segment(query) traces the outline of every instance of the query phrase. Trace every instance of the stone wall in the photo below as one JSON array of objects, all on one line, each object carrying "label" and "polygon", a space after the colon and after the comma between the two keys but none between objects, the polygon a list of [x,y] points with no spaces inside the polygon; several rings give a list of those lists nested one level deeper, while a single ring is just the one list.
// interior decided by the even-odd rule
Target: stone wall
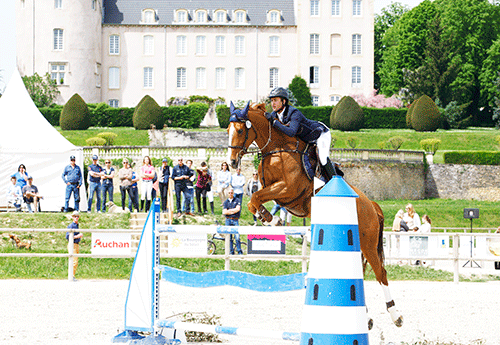
[{"label": "stone wall", "polygon": [[200,147],[204,148],[213,147],[228,147],[228,133],[225,131],[197,131],[193,132],[181,130],[170,130],[148,130],[149,136],[150,146],[184,147]]}]

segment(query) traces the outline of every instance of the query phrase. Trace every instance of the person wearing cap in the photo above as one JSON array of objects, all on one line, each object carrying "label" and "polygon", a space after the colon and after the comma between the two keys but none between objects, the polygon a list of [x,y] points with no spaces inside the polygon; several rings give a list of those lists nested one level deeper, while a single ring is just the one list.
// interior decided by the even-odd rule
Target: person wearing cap
[{"label": "person wearing cap", "polygon": [[[70,246],[73,246],[73,254],[79,254],[79,244],[83,236],[83,234],[77,231],[74,232],[74,237],[73,244],[69,243],[69,240],[70,232],[66,232],[66,238],[68,241],[68,251],[70,251]],[[72,214],[72,223],[69,224],[67,228],[69,229],[73,229],[74,230],[79,229],[79,219],[80,215],[78,211],[74,211]],[[73,260],[73,280],[77,280],[75,278],[76,272],[78,265],[78,257],[74,257]]]},{"label": "person wearing cap", "polygon": [[98,158],[97,154],[92,156],[93,164],[88,166],[88,178],[89,186],[88,205],[87,212],[91,212],[94,193],[96,194],[96,209],[100,214],[101,206],[101,180],[103,168],[98,164]]},{"label": "person wearing cap", "polygon": [[29,212],[33,214],[33,211],[30,204],[34,204],[34,212],[38,212],[40,210],[39,201],[39,200],[44,198],[39,194],[38,188],[34,185],[33,184],[33,178],[32,176],[28,176],[27,185],[22,188],[22,192],[24,201],[26,204]]},{"label": "person wearing cap", "polygon": [[109,200],[113,203],[113,194],[114,188],[113,183],[113,179],[115,175],[115,169],[111,165],[111,159],[105,159],[105,166],[103,170],[101,175],[102,193],[102,209],[104,213],[106,210],[106,203],[107,195],[109,196]]},{"label": "person wearing cap", "polygon": [[282,87],[277,87],[270,91],[269,97],[273,111],[265,114],[266,118],[270,121],[271,125],[286,135],[292,137],[296,136],[307,143],[313,143],[317,145],[320,163],[322,167],[323,174],[326,179],[330,180],[332,176],[339,175],[343,175],[342,171],[336,169],[329,158],[329,153],[331,141],[331,134],[329,128],[321,122],[308,119],[297,109],[289,104],[289,98],[288,91]]},{"label": "person wearing cap", "polygon": [[171,176],[171,170],[169,165],[168,164],[168,160],[167,158],[163,158],[162,163],[162,165],[159,170],[159,188],[161,200],[161,210],[166,213],[167,203],[168,189],[170,174]]},{"label": "person wearing cap", "polygon": [[[186,166],[183,162],[183,158],[181,156],[178,160],[178,164],[173,169],[172,174],[172,178],[174,181],[175,190],[176,196],[176,200],[177,216],[181,216],[181,210],[182,212],[181,203],[181,193],[183,193],[185,198],[187,198],[186,193],[188,193],[187,186],[187,181],[193,176],[194,172]],[[185,211],[190,213],[188,209]]]},{"label": "person wearing cap", "polygon": [[[196,189],[196,198],[198,210],[198,213],[207,213],[207,193],[210,189],[210,183],[212,179],[211,175],[208,172],[208,168],[206,162],[202,162],[200,167],[197,171],[198,175],[195,187]],[[203,202],[203,211],[201,207],[201,202],[201,198]]]},{"label": "person wearing cap", "polygon": [[70,156],[70,165],[66,166],[61,177],[66,184],[65,204],[64,211],[68,213],[69,205],[69,200],[72,193],[74,198],[74,210],[79,211],[80,193],[80,188],[82,184],[83,180],[83,176],[80,167],[76,165],[76,161],[75,156]]}]

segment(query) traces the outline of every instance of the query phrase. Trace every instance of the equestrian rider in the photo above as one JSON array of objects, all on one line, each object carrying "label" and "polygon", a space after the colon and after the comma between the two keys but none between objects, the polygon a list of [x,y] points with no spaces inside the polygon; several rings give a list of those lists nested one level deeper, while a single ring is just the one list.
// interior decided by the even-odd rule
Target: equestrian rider
[{"label": "equestrian rider", "polygon": [[297,109],[289,104],[289,98],[287,90],[282,87],[276,87],[270,93],[269,97],[273,111],[272,113],[266,113],[266,118],[271,122],[272,126],[291,137],[296,136],[307,143],[316,144],[318,148],[319,159],[322,167],[323,174],[329,181],[333,175],[337,175],[336,170],[328,156],[329,154],[331,139],[331,134],[327,126],[320,122],[308,119]]}]

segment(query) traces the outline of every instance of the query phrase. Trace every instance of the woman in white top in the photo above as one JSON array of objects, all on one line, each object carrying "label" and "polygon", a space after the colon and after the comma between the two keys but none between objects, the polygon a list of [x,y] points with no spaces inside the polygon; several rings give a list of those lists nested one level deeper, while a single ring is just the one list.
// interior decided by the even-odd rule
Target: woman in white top
[{"label": "woman in white top", "polygon": [[421,233],[430,233],[431,231],[431,219],[425,213],[422,218],[422,225],[419,227],[418,232]]},{"label": "woman in white top", "polygon": [[407,204],[405,209],[406,211],[403,216],[403,220],[405,221],[408,226],[409,230],[417,231],[421,225],[420,219],[418,214],[416,213],[412,204]]},{"label": "woman in white top", "polygon": [[227,198],[227,191],[230,187],[231,179],[231,175],[228,164],[224,161],[221,165],[221,170],[217,173],[218,187],[218,191],[221,201],[222,205]]}]

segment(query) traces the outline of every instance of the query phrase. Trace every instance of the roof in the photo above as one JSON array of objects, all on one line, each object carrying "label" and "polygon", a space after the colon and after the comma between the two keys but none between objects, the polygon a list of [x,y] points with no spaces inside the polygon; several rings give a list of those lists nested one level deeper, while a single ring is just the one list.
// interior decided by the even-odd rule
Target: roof
[{"label": "roof", "polygon": [[[209,16],[213,16],[214,11],[221,9],[226,10],[231,18],[233,11],[240,9],[246,10],[247,14],[248,25],[266,25],[267,17],[267,12],[274,9],[280,11],[282,15],[282,25],[295,25],[294,12],[294,0],[261,0],[257,1],[253,0],[104,0],[104,17],[103,24],[109,24],[132,25],[140,24],[142,11],[145,9],[155,9],[158,19],[158,25],[175,25],[174,20],[175,11],[179,9],[187,9],[193,18],[195,10],[204,9],[208,11]],[[192,21],[187,25],[198,25]],[[207,24],[217,24],[210,20]]]}]

